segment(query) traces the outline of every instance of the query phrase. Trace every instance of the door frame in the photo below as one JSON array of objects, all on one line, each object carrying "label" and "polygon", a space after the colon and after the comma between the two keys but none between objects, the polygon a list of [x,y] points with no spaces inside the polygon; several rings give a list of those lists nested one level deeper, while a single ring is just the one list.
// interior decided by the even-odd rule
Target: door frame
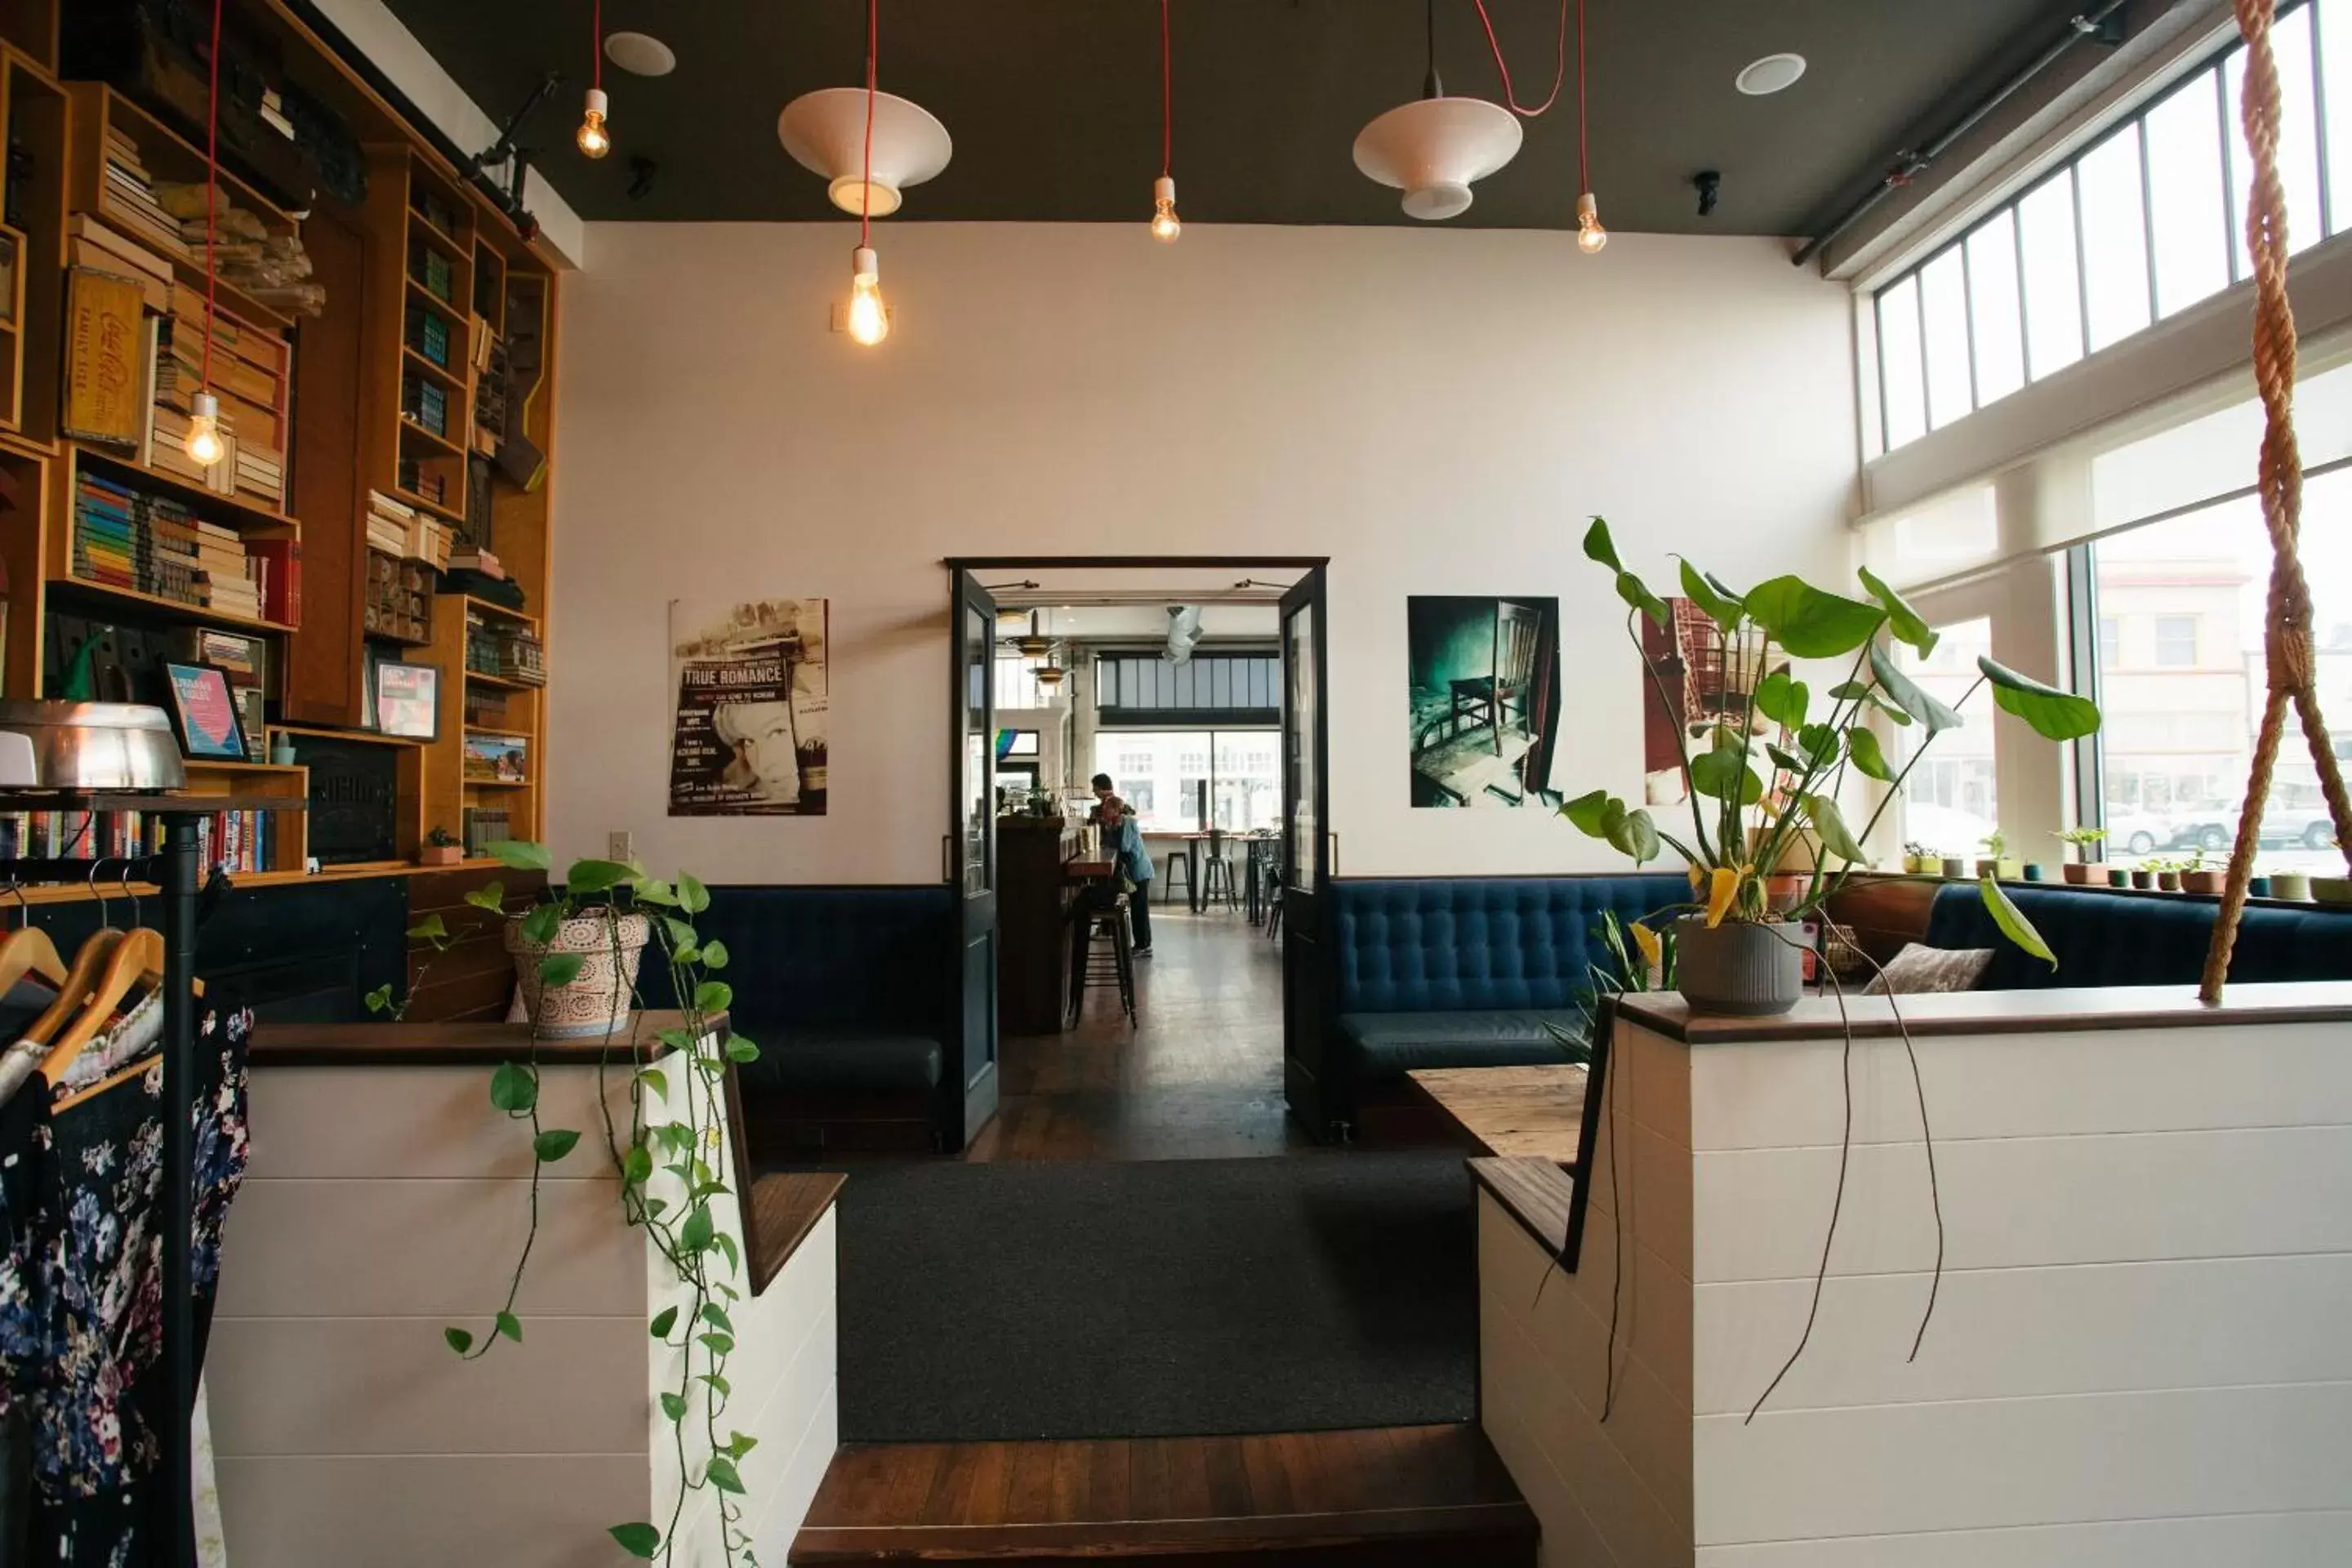
[{"label": "door frame", "polygon": [[[986,595],[991,586],[979,579],[982,574],[1089,570],[1150,571],[1176,570],[1297,571],[1305,578],[1325,573],[1331,558],[1321,555],[1056,555],[1014,554],[945,557],[950,619],[948,647],[951,685],[949,798],[950,851],[955,848],[953,834],[961,829],[961,759],[966,680],[962,626],[968,581]],[[966,944],[960,855],[943,856],[948,888],[957,912],[958,940],[950,944],[958,968],[952,983],[956,993],[969,1005],[968,982],[961,966]],[[1315,675],[1316,731],[1311,743],[1328,759],[1330,679],[1328,658],[1318,657]],[[968,1097],[962,1143],[968,1145],[996,1109],[998,1063],[992,1058],[984,1098]],[[1318,973],[1310,980],[1317,1006],[1330,991],[1330,975]],[[1293,964],[1284,964],[1285,1016],[1292,1008]],[[1328,585],[1317,630],[1318,644],[1328,644]],[[991,724],[994,723],[992,679],[986,693]],[[990,974],[988,1007],[994,1008],[994,976]],[[993,745],[988,746],[990,778],[993,779]],[[991,815],[991,866],[995,865]],[[1325,1130],[1309,1125],[1309,1131],[1321,1138]],[[962,1052],[960,1047],[955,1070],[961,1075]],[[992,870],[991,921],[994,917]],[[991,1033],[997,1033],[992,1015]]]}]

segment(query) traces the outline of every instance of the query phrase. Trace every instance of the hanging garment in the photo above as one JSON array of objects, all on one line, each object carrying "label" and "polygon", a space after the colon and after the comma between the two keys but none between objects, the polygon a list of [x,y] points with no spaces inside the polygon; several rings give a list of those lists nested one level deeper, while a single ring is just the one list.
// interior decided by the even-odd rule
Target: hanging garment
[{"label": "hanging garment", "polygon": [[[169,1535],[163,1503],[172,1489],[155,1485],[163,1424],[176,1417],[161,1378],[162,1076],[159,1058],[147,1070],[49,1116],[33,1139],[38,1160],[25,1257],[0,1283],[0,1373],[30,1416],[35,1493],[30,1523],[32,1561],[59,1568],[163,1568]],[[192,1107],[194,1213],[190,1258],[197,1332],[189,1352],[200,1366],[217,1282],[222,1226],[247,1160],[247,1136],[244,1051],[252,1021],[250,1011],[212,1009],[201,1020]],[[40,1085],[29,1085],[16,1099],[47,1100]]]}]

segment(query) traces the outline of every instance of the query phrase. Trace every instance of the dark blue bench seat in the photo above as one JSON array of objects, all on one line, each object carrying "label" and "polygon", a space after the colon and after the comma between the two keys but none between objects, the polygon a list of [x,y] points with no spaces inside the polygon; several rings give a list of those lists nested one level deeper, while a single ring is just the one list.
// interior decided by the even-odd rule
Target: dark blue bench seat
[{"label": "dark blue bench seat", "polygon": [[[1991,949],[1995,954],[1978,989],[1991,990],[2197,984],[2200,978],[2219,905],[2214,897],[2011,884],[2004,889],[2060,959],[2057,970],[2011,943],[1997,929],[1974,883],[1952,883],[1936,890],[1922,942],[1942,949]],[[2241,984],[2352,978],[2352,908],[2263,903],[2246,906],[2232,954],[2230,980]]]},{"label": "dark blue bench seat", "polygon": [[1678,873],[1581,877],[1482,879],[1383,879],[1338,881],[1332,887],[1338,971],[1337,1064],[1349,1091],[1396,1081],[1416,1068],[1540,1064],[1577,1059],[1545,1026],[1581,1027],[1575,994],[1589,986],[1591,966],[1606,959],[1592,932],[1605,910],[1631,922],[1689,898],[1688,882]]},{"label": "dark blue bench seat", "polygon": [[[732,1026],[760,1046],[761,1057],[739,1069],[752,1140],[763,1155],[847,1147],[930,1147],[934,1138],[955,1008],[949,891],[941,887],[861,887],[720,886],[696,924],[703,939],[723,941],[730,961],[720,975],[733,988]],[[668,977],[650,964],[640,984],[648,1006],[669,1005]]]}]

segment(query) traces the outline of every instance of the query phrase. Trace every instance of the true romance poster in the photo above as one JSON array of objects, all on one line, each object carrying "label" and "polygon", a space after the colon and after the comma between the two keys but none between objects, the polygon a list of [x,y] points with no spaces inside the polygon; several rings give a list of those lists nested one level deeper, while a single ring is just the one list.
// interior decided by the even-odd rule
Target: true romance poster
[{"label": "true romance poster", "polygon": [[714,605],[677,600],[670,603],[671,667],[675,701],[669,798],[669,816],[814,816],[825,813],[827,759],[827,600],[785,597]]}]

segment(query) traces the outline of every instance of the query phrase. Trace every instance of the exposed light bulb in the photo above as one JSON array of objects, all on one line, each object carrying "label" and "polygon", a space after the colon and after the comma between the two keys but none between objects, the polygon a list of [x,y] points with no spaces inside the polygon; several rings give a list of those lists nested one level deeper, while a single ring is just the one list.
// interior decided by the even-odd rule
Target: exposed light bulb
[{"label": "exposed light bulb", "polygon": [[218,405],[216,396],[208,391],[194,394],[184,450],[189,458],[206,469],[221,462],[226,454],[226,444],[218,429]]},{"label": "exposed light bulb", "polygon": [[582,153],[591,159],[603,159],[611,150],[612,139],[607,128],[608,100],[604,91],[592,87],[586,91],[583,121],[576,135],[577,145]]},{"label": "exposed light bulb", "polygon": [[1597,204],[1592,194],[1589,192],[1580,195],[1577,205],[1578,226],[1577,243],[1585,254],[1597,254],[1607,245],[1608,234],[1597,216]]},{"label": "exposed light bulb", "polygon": [[847,324],[848,332],[857,343],[866,346],[877,345],[887,336],[890,327],[888,312],[878,286],[878,259],[873,248],[860,246],[854,250],[852,289]]},{"label": "exposed light bulb", "polygon": [[1154,238],[1165,243],[1176,241],[1181,232],[1181,224],[1176,212],[1174,182],[1171,176],[1161,175],[1154,183],[1154,215],[1150,222],[1150,231]]}]

